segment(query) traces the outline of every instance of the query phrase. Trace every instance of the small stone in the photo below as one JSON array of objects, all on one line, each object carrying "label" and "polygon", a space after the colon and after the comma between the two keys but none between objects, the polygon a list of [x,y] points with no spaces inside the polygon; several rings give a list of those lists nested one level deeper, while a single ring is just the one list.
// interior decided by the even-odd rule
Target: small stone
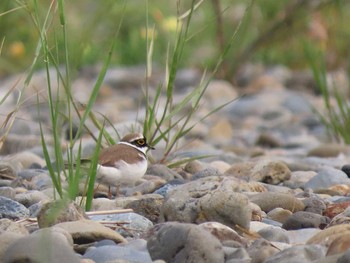
[{"label": "small stone", "polygon": [[82,258],[86,259],[90,259],[94,262],[136,262],[153,263],[149,253],[141,251],[136,250],[131,248],[119,246],[114,246],[106,245],[108,246],[103,246],[95,248],[89,248]]},{"label": "small stone", "polygon": [[249,162],[233,164],[225,173],[227,175],[232,175],[236,177],[246,177],[252,180],[269,184],[273,184],[275,185],[287,180],[290,179],[291,172],[285,163],[278,161],[262,160],[256,163]]},{"label": "small stone", "polygon": [[311,190],[325,189],[334,185],[341,184],[350,184],[350,180],[346,174],[340,170],[334,168],[328,167],[327,167],[318,172],[318,174],[310,179],[304,186],[304,189],[313,189]]},{"label": "small stone", "polygon": [[153,227],[153,223],[151,221],[144,217],[138,214],[131,212],[128,213],[113,214],[99,215],[94,215],[90,216],[91,220],[109,222],[109,221],[114,222],[121,222],[119,223],[123,225],[123,227],[117,228],[116,231],[124,237],[128,237],[137,238],[141,237],[142,234],[146,232],[151,228]]},{"label": "small stone", "polygon": [[270,226],[271,227],[264,228],[259,231],[258,232],[259,235],[269,241],[280,242],[285,243],[289,243],[289,238],[285,230],[278,227]]},{"label": "small stone", "polygon": [[11,188],[13,187],[2,186],[4,187],[0,187],[0,196],[2,196],[10,199],[14,199],[15,195],[16,194],[15,189]]},{"label": "small stone", "polygon": [[[152,193],[167,183],[166,182],[164,179],[156,177],[155,178],[149,179],[148,179],[134,187],[130,187],[126,188],[126,191],[124,191],[126,197],[127,196],[137,195],[142,194],[140,195]],[[143,177],[146,179],[147,176]]]},{"label": "small stone", "polygon": [[50,202],[43,205],[37,217],[39,227],[42,228],[51,226],[61,222],[75,221],[87,218],[84,212],[80,207],[73,203],[68,203],[68,204],[61,200]]},{"label": "small stone", "polygon": [[8,218],[14,220],[15,220],[21,219],[29,217],[29,210],[23,205],[13,200],[0,196],[0,219],[3,218]]},{"label": "small stone", "polygon": [[223,249],[218,239],[205,230],[193,224],[178,223],[174,222],[170,222],[154,226],[147,243],[147,247],[153,261],[154,260],[161,259],[167,262],[179,263],[186,262],[194,262],[209,263],[213,262],[218,263],[225,262]]},{"label": "small stone", "polygon": [[11,180],[15,179],[17,176],[17,172],[20,168],[21,167],[16,167],[12,164],[8,162],[4,161],[0,161],[0,178],[4,179]]},{"label": "small stone", "polygon": [[208,167],[196,173],[192,176],[191,180],[196,180],[200,178],[211,176],[220,176],[221,174],[218,169],[212,167]]},{"label": "small stone", "polygon": [[220,118],[210,129],[208,134],[212,141],[213,140],[214,141],[225,142],[233,137],[233,129],[229,119],[224,118]]},{"label": "small stone", "polygon": [[317,214],[309,212],[302,211],[298,211],[290,216],[283,225],[282,227],[287,230],[294,230],[304,228],[317,228],[324,229],[330,221],[331,220],[327,217]]},{"label": "small stone", "polygon": [[304,210],[305,206],[302,201],[301,201],[292,195],[290,194],[282,193],[266,192],[262,192],[264,193],[259,193],[250,197],[250,201],[257,204],[261,209],[267,213],[276,208],[281,208],[286,209],[292,212],[300,211]]},{"label": "small stone", "polygon": [[209,166],[215,168],[219,171],[219,173],[223,174],[226,170],[230,168],[230,165],[228,163],[223,161],[217,160],[218,161],[214,161],[210,162]]},{"label": "small stone", "polygon": [[268,161],[262,161],[257,163],[253,170],[251,176],[250,174],[250,179],[257,181],[266,183],[276,185],[286,180],[290,179],[291,173],[291,172],[285,163],[278,161],[270,161],[266,160]]},{"label": "small stone", "polygon": [[271,135],[272,134],[266,133],[262,133],[258,138],[255,144],[263,147],[272,148],[277,148],[282,146],[282,143],[276,138]]},{"label": "small stone", "polygon": [[320,259],[322,259],[325,255],[325,247],[317,245],[300,245],[298,246],[294,246],[281,251],[277,253],[271,257],[267,259],[264,263],[287,263],[291,262],[292,259],[297,259],[297,263],[305,263],[316,262]]},{"label": "small stone", "polygon": [[22,151],[7,157],[4,159],[14,163],[19,163],[21,167],[21,170],[28,169],[29,169],[35,164],[40,165],[38,166],[42,167],[46,166],[45,160],[36,154],[29,151]]},{"label": "small stone", "polygon": [[222,243],[225,241],[232,240],[237,242],[243,246],[247,246],[248,242],[249,241],[239,235],[236,231],[229,227],[220,223],[216,222],[206,222],[199,225],[198,226],[206,230],[216,237],[217,237],[220,242]]},{"label": "small stone", "polygon": [[176,179],[182,179],[182,177],[178,174],[164,165],[159,164],[155,164],[148,167],[146,174],[153,175],[155,175],[167,181],[173,180]]},{"label": "small stone", "polygon": [[18,223],[16,223],[9,219],[5,218],[1,219],[0,220],[0,234],[4,232],[8,232],[15,233],[22,235],[28,235],[29,233],[27,229],[25,227]]},{"label": "small stone", "polygon": [[278,207],[273,209],[267,213],[267,217],[278,222],[283,223],[281,224],[285,223],[289,216],[292,215],[292,212],[289,210],[281,208]]},{"label": "small stone", "polygon": [[268,241],[262,238],[259,238],[253,242],[251,246],[247,248],[248,253],[253,260],[255,260],[251,262],[266,262],[266,260],[275,254],[278,253],[279,250]]},{"label": "small stone", "polygon": [[147,194],[149,195],[144,195],[139,199],[131,202],[125,206],[126,210],[128,208],[133,209],[133,211],[147,218],[154,223],[158,222],[158,220],[160,215],[161,205],[162,207],[164,201],[164,197],[160,195],[154,194]]},{"label": "small stone", "polygon": [[329,157],[336,157],[340,154],[342,153],[345,154],[350,153],[350,147],[339,144],[334,144],[329,143],[331,144],[324,144],[320,145],[315,148],[310,150],[307,155],[310,156],[314,156],[326,158]]},{"label": "small stone", "polygon": [[24,193],[17,194],[14,199],[16,201],[24,205],[24,206],[28,207],[36,203],[47,201],[49,201],[50,200],[48,196],[41,192],[36,190],[31,190]]},{"label": "small stone", "polygon": [[[305,207],[304,211],[318,214],[323,215],[326,208],[326,204],[325,203],[321,198],[316,195],[311,197],[310,197],[303,200],[304,205],[305,203]],[[329,217],[331,216],[324,214]]]},{"label": "small stone", "polygon": [[332,218],[341,213],[345,211],[350,205],[350,201],[348,201],[346,202],[336,203],[332,204],[328,204],[324,212],[324,215],[329,216],[327,217]]},{"label": "small stone", "polygon": [[198,160],[194,160],[187,163],[184,168],[185,171],[191,174],[194,174],[199,172],[206,168],[206,164],[203,163]]},{"label": "small stone", "polygon": [[65,222],[54,225],[56,227],[61,228],[67,231],[71,235],[73,239],[75,244],[83,244],[90,243],[104,239],[108,239],[112,240],[117,243],[123,243],[128,242],[121,235],[97,222],[90,220],[81,220],[77,221]]}]

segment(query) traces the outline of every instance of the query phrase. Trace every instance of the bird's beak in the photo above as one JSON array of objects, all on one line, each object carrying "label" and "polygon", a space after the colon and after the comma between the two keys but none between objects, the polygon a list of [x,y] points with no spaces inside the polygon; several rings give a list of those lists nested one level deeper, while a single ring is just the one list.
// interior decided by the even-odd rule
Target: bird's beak
[{"label": "bird's beak", "polygon": [[147,147],[150,149],[154,150],[156,149],[152,146],[147,144]]}]

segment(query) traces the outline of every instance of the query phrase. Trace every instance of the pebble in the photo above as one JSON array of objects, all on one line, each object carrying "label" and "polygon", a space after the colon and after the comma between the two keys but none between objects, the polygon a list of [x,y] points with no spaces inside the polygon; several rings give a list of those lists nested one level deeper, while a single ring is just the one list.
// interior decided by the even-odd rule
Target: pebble
[{"label": "pebble", "polygon": [[282,208],[288,210],[292,212],[300,211],[304,210],[305,206],[303,202],[295,197],[293,195],[284,193],[268,192],[262,192],[264,193],[259,193],[254,195],[250,197],[250,201],[258,205],[261,209],[267,213],[276,208]]},{"label": "pebble", "polygon": [[[299,246],[294,246],[287,249],[281,251],[277,253],[265,261],[265,263],[289,263],[294,262],[303,263],[307,263],[315,261],[317,262],[320,259],[325,256],[326,251],[325,247],[317,245],[297,245]],[[294,260],[297,258],[297,261]]]},{"label": "pebble", "polygon": [[327,217],[317,214],[309,212],[303,211],[298,211],[289,216],[285,222],[284,223],[282,227],[287,230],[294,230],[304,228],[318,228],[323,229],[327,226],[330,221],[331,220]]},{"label": "pebble", "polygon": [[350,180],[346,174],[342,171],[331,167],[326,167],[319,171],[316,176],[312,177],[309,181],[305,183],[304,188],[305,189],[311,189],[315,191],[316,190],[327,188],[338,184],[350,184]]},{"label": "pebble", "polygon": [[29,210],[23,205],[18,202],[5,197],[0,196],[0,219],[2,218],[6,218],[10,219],[15,220],[21,219],[29,217]]},{"label": "pebble", "polygon": [[138,238],[140,237],[151,228],[153,227],[153,223],[145,217],[142,216],[136,213],[122,213],[120,214],[100,215],[96,215],[90,216],[90,219],[95,221],[108,223],[109,221],[114,222],[121,224],[121,227],[116,228],[116,232],[120,234],[126,238]]}]

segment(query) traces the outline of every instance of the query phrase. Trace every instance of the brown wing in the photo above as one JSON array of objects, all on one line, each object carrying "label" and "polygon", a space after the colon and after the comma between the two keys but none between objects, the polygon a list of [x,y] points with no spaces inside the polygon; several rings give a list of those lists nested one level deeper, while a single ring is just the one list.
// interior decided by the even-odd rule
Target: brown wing
[{"label": "brown wing", "polygon": [[130,146],[125,145],[121,144],[117,144],[109,147],[102,150],[99,157],[99,164],[106,166],[115,166],[115,163],[122,159],[127,163],[131,163],[135,161],[136,160],[141,162],[144,158],[143,153],[139,151],[130,151]]}]

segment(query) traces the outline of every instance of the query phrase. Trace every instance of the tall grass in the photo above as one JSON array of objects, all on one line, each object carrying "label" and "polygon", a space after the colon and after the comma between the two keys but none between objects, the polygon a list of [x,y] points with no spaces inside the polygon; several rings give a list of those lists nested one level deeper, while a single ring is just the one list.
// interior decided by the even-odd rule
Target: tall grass
[{"label": "tall grass", "polygon": [[[46,136],[40,122],[41,138],[44,156],[51,179],[56,192],[61,199],[74,200],[80,193],[80,185],[82,181],[85,181],[82,195],[86,196],[85,209],[90,210],[94,191],[94,185],[96,173],[98,156],[104,131],[104,126],[99,126],[101,131],[97,141],[94,153],[91,159],[91,164],[87,171],[81,167],[81,154],[82,150],[80,138],[85,127],[86,120],[90,117],[94,117],[92,109],[102,85],[104,77],[109,66],[115,44],[115,37],[111,39],[111,45],[96,82],[91,93],[82,115],[79,112],[77,103],[73,97],[73,88],[71,84],[71,75],[69,45],[69,36],[67,32],[67,26],[65,14],[64,0],[52,1],[50,6],[43,21],[40,16],[40,6],[37,0],[34,0],[32,8],[28,10],[39,35],[39,40],[36,55],[28,74],[24,88],[29,85],[37,65],[43,63],[46,71],[47,87],[47,102],[50,113],[50,121],[52,129],[52,136],[54,143],[54,150],[53,159],[49,154]],[[62,134],[62,128],[64,123],[68,124],[68,142],[63,141]],[[75,115],[79,117],[78,129],[74,134],[73,130],[73,119]],[[63,44],[62,49],[58,51],[57,35],[62,33]],[[59,28],[57,31],[53,26],[57,10],[59,19]],[[52,66],[55,70],[56,79],[52,78],[50,69]],[[60,61],[58,54],[63,51],[65,55],[63,61]],[[41,115],[39,96],[38,97],[38,114]],[[51,87],[54,82],[58,87],[56,91]],[[75,144],[79,144],[77,154],[74,150]],[[115,30],[117,35],[119,27]],[[63,181],[68,185],[64,187]],[[53,42],[54,48],[50,48]]]},{"label": "tall grass", "polygon": [[[218,111],[227,105],[233,102],[236,98],[230,100],[218,107],[213,109],[207,114],[196,121],[194,121],[204,94],[210,82],[218,71],[223,62],[225,57],[230,49],[241,24],[240,22],[220,55],[217,59],[217,63],[212,72],[207,75],[205,71],[199,84],[190,91],[181,101],[174,105],[173,101],[174,93],[175,79],[184,51],[185,45],[188,45],[190,41],[194,36],[189,34],[191,22],[195,11],[199,8],[203,1],[192,1],[190,9],[178,15],[177,20],[176,40],[174,44],[169,46],[166,61],[166,74],[164,84],[159,84],[157,88],[153,101],[150,101],[149,90],[148,84],[146,82],[145,92],[146,108],[144,126],[144,133],[149,139],[151,145],[156,145],[163,140],[165,147],[163,157],[157,162],[166,164],[170,167],[177,166],[195,159],[204,158],[209,156],[196,156],[191,158],[178,160],[173,160],[169,158],[171,153],[175,150],[180,139],[184,137],[193,129],[195,125]],[[153,49],[153,38],[148,45],[147,56],[147,65],[146,74],[148,77],[152,69],[151,64]],[[165,93],[165,102],[161,110],[159,110],[161,102],[161,96],[163,90]],[[250,4],[245,12],[251,8]]]},{"label": "tall grass", "polygon": [[331,138],[336,140],[338,142],[342,142],[346,144],[350,144],[350,105],[346,96],[339,91],[336,86],[331,87],[327,78],[327,72],[324,53],[320,50],[317,49],[308,42],[304,42],[304,47],[305,53],[313,73],[314,79],[321,93],[325,108],[324,112],[317,109],[315,111],[321,121],[325,126]]}]

